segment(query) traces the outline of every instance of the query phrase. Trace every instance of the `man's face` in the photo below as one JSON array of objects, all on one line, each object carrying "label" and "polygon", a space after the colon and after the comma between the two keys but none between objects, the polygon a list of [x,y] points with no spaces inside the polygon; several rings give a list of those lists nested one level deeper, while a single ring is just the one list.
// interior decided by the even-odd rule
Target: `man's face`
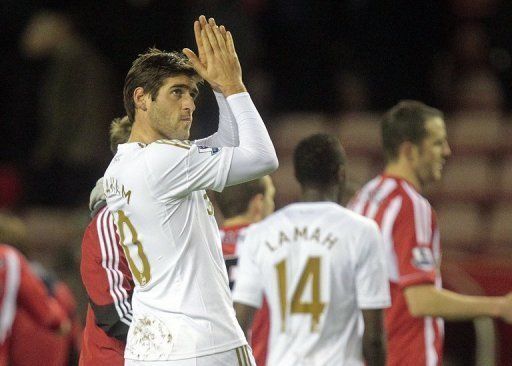
[{"label": "man's face", "polygon": [[445,125],[443,119],[436,117],[428,119],[425,123],[425,127],[427,134],[418,147],[418,154],[414,165],[416,174],[420,182],[423,186],[431,182],[435,182],[440,180],[442,176],[442,170],[447,158],[452,154],[448,143]]},{"label": "man's face", "polygon": [[163,139],[176,139],[185,140],[189,138],[193,115],[195,108],[195,99],[198,95],[197,82],[189,76],[183,75],[168,77],[160,88],[155,100],[151,100],[151,96],[148,95],[148,111],[151,127],[160,134]]},{"label": "man's face", "polygon": [[271,179],[270,176],[266,176],[262,178],[265,186],[265,191],[263,199],[263,207],[262,218],[264,218],[273,213],[275,208],[274,195],[275,197],[275,188]]}]

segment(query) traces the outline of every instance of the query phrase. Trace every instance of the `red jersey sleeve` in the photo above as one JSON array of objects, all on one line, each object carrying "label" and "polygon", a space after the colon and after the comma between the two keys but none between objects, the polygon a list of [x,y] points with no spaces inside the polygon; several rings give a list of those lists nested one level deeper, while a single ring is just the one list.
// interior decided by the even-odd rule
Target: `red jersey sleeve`
[{"label": "red jersey sleeve", "polygon": [[394,248],[397,257],[398,271],[399,276],[398,281],[398,285],[402,288],[415,285],[424,284],[434,284],[436,276],[436,267],[432,250],[432,226],[433,220],[431,207],[426,200],[405,199],[394,226],[393,233]]},{"label": "red jersey sleeve", "polygon": [[125,339],[132,316],[131,299],[133,288],[133,282],[123,250],[119,242],[119,238],[116,232],[113,218],[106,207],[98,212],[85,231],[82,243],[81,274],[97,324],[109,335],[121,339]]}]

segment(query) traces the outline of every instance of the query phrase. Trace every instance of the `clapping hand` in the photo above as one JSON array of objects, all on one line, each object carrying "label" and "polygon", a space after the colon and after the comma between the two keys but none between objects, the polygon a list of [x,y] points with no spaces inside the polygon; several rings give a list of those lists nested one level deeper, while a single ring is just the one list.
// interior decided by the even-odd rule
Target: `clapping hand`
[{"label": "clapping hand", "polygon": [[194,30],[198,51],[198,55],[188,48],[183,49],[184,54],[188,57],[197,73],[211,85],[212,89],[222,92],[226,97],[230,95],[246,91],[246,89],[242,81],[242,73],[240,64],[236,52],[232,35],[223,25],[217,26],[213,18],[206,20],[205,16],[200,16],[198,20],[194,22]]}]

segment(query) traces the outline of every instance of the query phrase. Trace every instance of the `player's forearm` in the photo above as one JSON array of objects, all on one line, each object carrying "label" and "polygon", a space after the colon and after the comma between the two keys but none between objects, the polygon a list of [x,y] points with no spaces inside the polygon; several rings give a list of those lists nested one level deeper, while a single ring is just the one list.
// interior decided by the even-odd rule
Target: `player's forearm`
[{"label": "player's forearm", "polygon": [[234,307],[237,319],[247,339],[248,338],[252,323],[254,315],[256,309],[248,305],[240,303],[234,302]]},{"label": "player's forearm", "polygon": [[126,301],[121,305],[113,303],[98,305],[90,298],[89,303],[94,314],[96,325],[102,329],[107,335],[121,340],[125,340],[127,335],[129,325],[130,325],[133,314],[131,308],[131,303]]},{"label": "player's forearm", "polygon": [[219,123],[217,132],[208,137],[194,141],[196,144],[201,146],[216,147],[222,147],[226,146],[231,147],[239,145],[238,127],[225,96],[220,91],[214,91],[215,98],[216,98],[219,110]]},{"label": "player's forearm", "polygon": [[386,361],[386,352],[383,321],[382,309],[363,309],[362,311],[364,323],[363,344],[363,353],[367,366],[384,366]]},{"label": "player's forearm", "polygon": [[227,181],[227,185],[232,185],[261,177],[270,173],[276,170],[278,166],[278,159],[273,145],[265,125],[251,99],[247,93],[240,93],[227,98],[230,107],[237,123],[240,143],[238,147],[234,149],[231,167]]},{"label": "player's forearm", "polygon": [[386,352],[382,336],[378,337],[371,339],[363,339],[363,353],[365,361],[367,366],[384,366],[386,361]]},{"label": "player's forearm", "polygon": [[444,289],[438,289],[430,285],[428,286],[414,286],[405,290],[406,297],[408,304],[409,310],[413,316],[435,316],[453,320],[458,320],[469,319],[483,316],[496,317],[500,316],[505,305],[505,301],[503,297],[470,296],[458,294]]}]

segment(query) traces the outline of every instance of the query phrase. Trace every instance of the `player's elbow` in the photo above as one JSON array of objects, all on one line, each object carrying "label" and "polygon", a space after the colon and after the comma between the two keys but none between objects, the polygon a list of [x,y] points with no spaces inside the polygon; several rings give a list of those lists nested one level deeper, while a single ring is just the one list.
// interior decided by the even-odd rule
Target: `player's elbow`
[{"label": "player's elbow", "polygon": [[275,151],[272,147],[271,149],[267,149],[266,153],[260,156],[261,162],[260,160],[261,174],[263,175],[267,175],[272,173],[277,170],[279,166],[279,162]]},{"label": "player's elbow", "polygon": [[264,156],[260,156],[258,160],[253,162],[251,167],[252,173],[256,178],[265,176],[270,174],[277,170],[279,166],[278,160],[276,156],[266,155]]},{"label": "player's elbow", "polygon": [[276,154],[274,153],[265,158],[264,167],[265,165],[266,169],[265,175],[270,174],[274,172],[278,169],[279,165],[279,162]]}]

